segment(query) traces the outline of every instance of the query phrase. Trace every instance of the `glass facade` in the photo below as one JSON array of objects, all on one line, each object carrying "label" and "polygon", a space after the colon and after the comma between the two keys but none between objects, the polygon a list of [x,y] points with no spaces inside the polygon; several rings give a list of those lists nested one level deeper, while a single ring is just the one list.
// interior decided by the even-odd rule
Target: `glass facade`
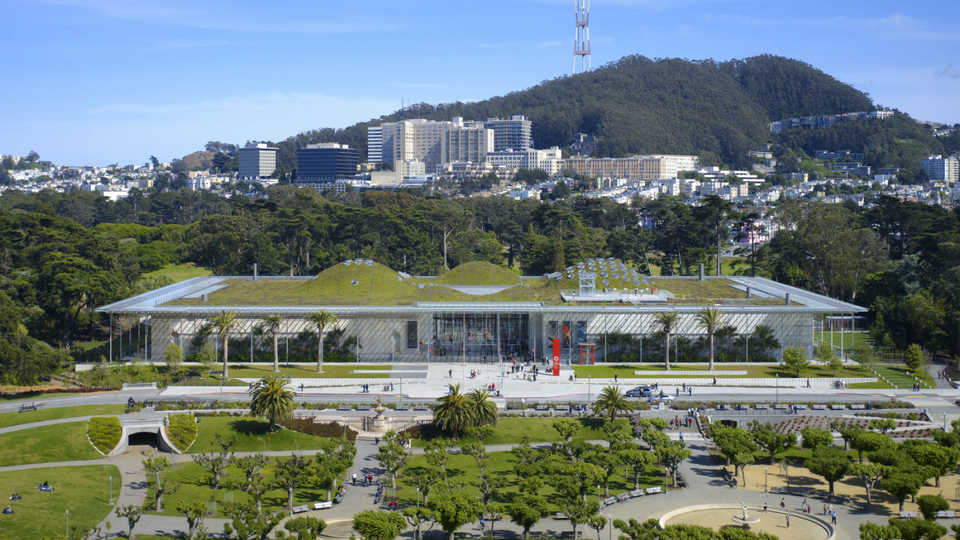
[{"label": "glass facade", "polygon": [[433,356],[443,358],[493,361],[497,359],[498,352],[505,357],[526,358],[530,353],[529,336],[529,314],[472,314],[438,313],[433,316],[434,332]]}]

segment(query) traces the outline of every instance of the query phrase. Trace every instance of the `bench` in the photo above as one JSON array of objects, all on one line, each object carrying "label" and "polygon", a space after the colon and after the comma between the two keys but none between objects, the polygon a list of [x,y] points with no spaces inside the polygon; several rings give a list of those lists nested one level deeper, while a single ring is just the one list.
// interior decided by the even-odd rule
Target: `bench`
[{"label": "bench", "polygon": [[917,511],[901,511],[898,516],[898,517],[906,519],[915,518],[919,515]]},{"label": "bench", "polygon": [[621,493],[616,496],[616,498],[618,502],[622,502],[626,501],[630,498],[630,494],[628,493]]},{"label": "bench", "polygon": [[292,512],[294,514],[301,513],[309,511],[309,507],[306,505],[299,505],[301,506],[297,506],[293,507]]},{"label": "bench", "polygon": [[323,502],[318,502],[313,505],[314,510],[331,509],[333,504],[332,501],[325,501]]},{"label": "bench", "polygon": [[608,497],[603,501],[604,505],[605,506],[609,506],[618,502],[618,499],[615,497]]},{"label": "bench", "polygon": [[938,518],[956,518],[956,511],[950,510],[942,510],[936,512],[935,517]]},{"label": "bench", "polygon": [[776,404],[772,407],[776,410],[784,410],[788,409],[788,405],[786,404],[778,403],[780,404]]},{"label": "bench", "polygon": [[662,493],[662,487],[656,486],[658,487],[654,487],[648,488],[646,489],[646,493],[647,495],[658,494]]},{"label": "bench", "polygon": [[341,404],[337,407],[336,411],[351,411],[352,409],[353,408],[349,405],[345,404]]},{"label": "bench", "polygon": [[866,409],[866,405],[862,403],[855,403],[857,404],[852,404],[850,405],[850,409],[855,410],[864,410]]},{"label": "bench", "polygon": [[35,402],[31,404],[24,404],[20,405],[19,410],[19,412],[23,412],[29,410],[37,411],[39,409],[39,405]]},{"label": "bench", "polygon": [[813,404],[811,408],[814,410],[825,410],[827,405],[818,403],[817,404]]},{"label": "bench", "polygon": [[830,407],[831,410],[845,410],[846,406],[843,404],[831,404]]},{"label": "bench", "polygon": [[642,489],[637,489],[630,491],[629,494],[632,497],[639,497],[645,495],[645,491]]},{"label": "bench", "polygon": [[805,410],[808,408],[806,404],[797,404],[793,407],[797,410]]},{"label": "bench", "polygon": [[766,403],[759,403],[755,405],[755,408],[758,410],[767,410],[769,407],[770,406]]}]

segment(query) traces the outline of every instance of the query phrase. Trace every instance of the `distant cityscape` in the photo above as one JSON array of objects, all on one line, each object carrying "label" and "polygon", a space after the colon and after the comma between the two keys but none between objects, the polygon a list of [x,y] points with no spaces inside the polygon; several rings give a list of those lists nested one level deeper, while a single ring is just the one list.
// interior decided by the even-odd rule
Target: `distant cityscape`
[{"label": "distant cityscape", "polygon": [[[931,155],[919,163],[928,180],[918,184],[899,183],[897,168],[874,168],[864,164],[864,153],[840,149],[819,149],[803,167],[785,171],[769,144],[750,152],[751,170],[738,170],[702,165],[696,155],[637,155],[626,157],[591,157],[592,137],[581,133],[568,147],[575,154],[565,157],[560,147],[535,149],[532,122],[522,114],[508,117],[469,121],[457,116],[448,121],[413,119],[389,122],[367,128],[367,156],[343,143],[313,143],[297,150],[295,184],[320,190],[353,190],[419,188],[456,192],[457,184],[486,177],[491,183],[473,195],[538,200],[550,195],[561,182],[590,198],[607,198],[622,204],[671,196],[696,204],[701,198],[714,196],[745,206],[763,209],[781,200],[802,198],[863,206],[878,194],[921,203],[953,207],[960,199],[960,156]],[[149,162],[141,166],[80,167],[31,162],[17,156],[3,156],[13,184],[0,187],[0,192],[11,189],[32,192],[44,190],[96,192],[113,201],[129,196],[133,190],[153,189],[161,178],[190,189],[258,195],[263,187],[277,183],[278,148],[262,142],[251,142],[236,150],[237,172],[223,173],[212,169],[184,171],[174,181],[170,163]],[[893,114],[889,110],[787,119],[771,123],[770,128],[774,133],[788,128],[817,129],[848,121],[885,120]],[[535,182],[517,180],[521,171],[535,171]],[[784,181],[777,185],[770,181],[776,174]],[[766,231],[775,229],[769,222]]]}]

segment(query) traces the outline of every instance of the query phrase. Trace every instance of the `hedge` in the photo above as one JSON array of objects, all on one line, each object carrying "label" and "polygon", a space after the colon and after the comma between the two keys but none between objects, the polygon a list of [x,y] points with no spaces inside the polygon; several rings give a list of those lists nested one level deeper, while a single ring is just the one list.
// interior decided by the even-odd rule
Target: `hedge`
[{"label": "hedge", "polygon": [[285,427],[292,430],[314,435],[321,437],[339,438],[345,436],[349,441],[354,441],[359,433],[350,427],[346,427],[335,422],[323,423],[316,423],[310,418],[290,418],[280,423]]},{"label": "hedge", "polygon": [[94,417],[89,420],[88,427],[88,438],[98,451],[105,455],[112,451],[119,443],[122,431],[120,423],[117,417]]},{"label": "hedge", "polygon": [[196,420],[193,415],[185,413],[169,415],[166,420],[166,432],[169,438],[179,451],[185,451],[191,446],[196,439],[198,434],[198,425]]}]

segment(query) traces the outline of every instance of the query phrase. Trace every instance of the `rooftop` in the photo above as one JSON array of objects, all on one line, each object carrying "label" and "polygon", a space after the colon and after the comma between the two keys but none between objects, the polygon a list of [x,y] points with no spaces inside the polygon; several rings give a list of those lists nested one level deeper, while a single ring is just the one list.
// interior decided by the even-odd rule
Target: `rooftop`
[{"label": "rooftop", "polygon": [[[339,312],[388,310],[398,311],[434,310],[445,306],[451,309],[494,310],[520,309],[526,311],[569,309],[581,311],[607,310],[694,311],[711,304],[722,311],[748,312],[795,311],[826,313],[864,313],[864,308],[762,278],[738,277],[692,277],[642,276],[620,261],[612,259],[593,259],[546,276],[521,276],[507,268],[484,262],[469,262],[436,276],[411,276],[370,260],[354,259],[336,264],[316,276],[286,277],[223,276],[193,278],[102,307],[98,311],[116,313],[186,313],[212,312],[228,309],[251,313],[270,312],[300,313],[327,307]],[[586,277],[588,283],[593,275],[594,289],[581,289],[581,277]]]}]

